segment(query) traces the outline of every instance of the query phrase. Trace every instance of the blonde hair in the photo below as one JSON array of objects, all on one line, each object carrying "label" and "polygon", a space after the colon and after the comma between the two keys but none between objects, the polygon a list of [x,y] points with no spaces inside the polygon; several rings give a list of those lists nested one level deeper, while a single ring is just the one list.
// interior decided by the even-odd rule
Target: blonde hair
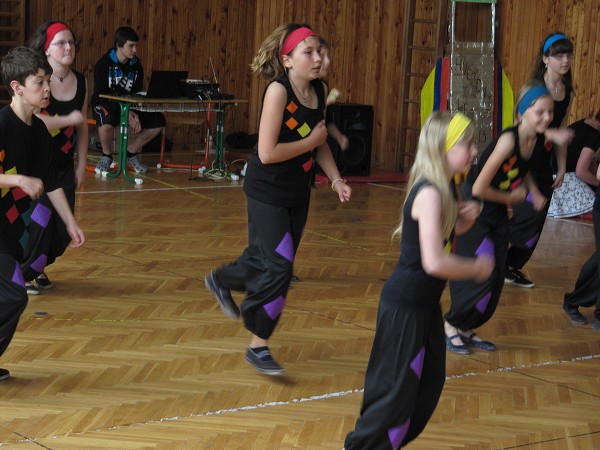
[{"label": "blonde hair", "polygon": [[[449,237],[456,221],[457,213],[456,201],[447,176],[446,147],[446,137],[449,125],[453,116],[450,112],[434,112],[428,117],[420,133],[415,160],[410,170],[408,183],[406,191],[407,195],[418,181],[426,179],[440,192],[442,209],[441,225],[444,237]],[[474,126],[471,122],[467,127],[458,140],[455,145],[473,141],[475,132]],[[393,233],[393,237],[401,237],[404,218],[403,214],[406,197],[401,211],[399,224]]]},{"label": "blonde hair", "polygon": [[[538,85],[542,86],[546,88],[545,84],[536,79],[531,79],[525,83],[520,90],[515,101],[514,108],[514,122],[519,123],[520,116],[519,111],[519,106],[524,97],[526,93],[534,87]],[[546,94],[533,101],[530,106],[532,106],[541,98],[546,97]],[[551,96],[549,92],[547,96]]]},{"label": "blonde hair", "polygon": [[262,43],[250,66],[253,73],[261,76],[268,81],[272,81],[286,74],[286,70],[283,65],[280,53],[285,39],[294,31],[299,28],[305,27],[311,29],[311,27],[305,24],[291,23],[286,23],[276,28]]}]

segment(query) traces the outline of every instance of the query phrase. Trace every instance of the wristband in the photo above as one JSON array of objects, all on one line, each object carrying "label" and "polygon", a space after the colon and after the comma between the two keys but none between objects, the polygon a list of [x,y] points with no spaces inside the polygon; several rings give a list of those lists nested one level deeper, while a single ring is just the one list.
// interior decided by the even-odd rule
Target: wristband
[{"label": "wristband", "polygon": [[339,178],[334,179],[331,184],[331,188],[335,193],[335,184],[339,181],[344,181],[342,182],[346,183],[346,180],[343,179],[338,177]]}]

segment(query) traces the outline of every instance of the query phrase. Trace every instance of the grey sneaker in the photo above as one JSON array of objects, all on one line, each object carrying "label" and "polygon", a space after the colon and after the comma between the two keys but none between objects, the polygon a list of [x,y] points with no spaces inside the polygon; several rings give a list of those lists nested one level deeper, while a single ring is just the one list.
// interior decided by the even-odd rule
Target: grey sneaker
[{"label": "grey sneaker", "polygon": [[140,161],[138,155],[135,155],[135,156],[127,158],[127,162],[133,169],[136,173],[146,174],[148,168],[145,164]]},{"label": "grey sneaker", "polygon": [[6,369],[0,368],[0,381],[3,381],[9,378],[10,376],[10,372]]},{"label": "grey sneaker", "polygon": [[97,173],[108,172],[113,161],[111,157],[103,155],[98,162],[96,166],[96,171]]},{"label": "grey sneaker", "polygon": [[245,357],[245,360],[255,367],[260,372],[269,375],[282,375],[286,370],[278,364],[273,358],[268,347],[256,353],[252,348],[248,347]]},{"label": "grey sneaker", "polygon": [[211,271],[205,278],[205,285],[209,291],[213,293],[223,313],[228,317],[235,320],[239,319],[240,315],[240,311],[231,294],[230,290],[220,284],[216,277],[214,272]]},{"label": "grey sneaker", "polygon": [[26,282],[25,285],[27,292],[28,295],[39,295],[40,293],[39,289],[34,285],[30,282]]}]

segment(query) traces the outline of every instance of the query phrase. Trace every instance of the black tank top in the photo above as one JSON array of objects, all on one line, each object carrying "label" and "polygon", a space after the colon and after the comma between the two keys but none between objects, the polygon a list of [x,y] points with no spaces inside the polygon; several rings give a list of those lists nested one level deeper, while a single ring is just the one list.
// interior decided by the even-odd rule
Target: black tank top
[{"label": "black tank top", "polygon": [[[279,206],[290,207],[300,206],[308,203],[310,194],[311,172],[314,161],[314,149],[288,160],[269,164],[263,164],[258,156],[258,150],[252,154],[249,161],[244,182],[244,190],[249,197],[265,203]],[[287,92],[287,101],[283,116],[278,138],[278,142],[283,143],[298,141],[309,135],[312,130],[324,117],[325,102],[323,85],[321,80],[317,79],[310,81],[318,97],[318,107],[314,109],[303,106],[294,93],[288,78],[284,76],[274,81],[283,85]]]},{"label": "black tank top", "polygon": [[[52,144],[51,155],[57,167],[60,167],[73,164],[74,144],[76,135],[76,131],[74,127],[70,126],[59,130],[49,130],[52,140]],[[53,116],[58,115],[60,116],[67,115],[75,110],[82,110],[85,99],[86,90],[85,77],[80,73],[73,70],[77,81],[76,93],[72,100],[64,101],[60,101],[51,96],[50,105],[41,113]],[[82,111],[84,115],[87,113]]]},{"label": "black tank top", "polygon": [[[419,223],[411,217],[411,211],[417,193],[424,187],[432,185],[427,179],[423,179],[414,184],[407,196],[403,209],[403,225],[400,258],[392,273],[386,282],[382,290],[382,297],[389,297],[399,302],[421,307],[429,307],[439,305],[440,298],[446,284],[446,280],[431,276],[424,271],[421,258],[419,234]],[[449,245],[446,243],[446,252],[450,251]],[[446,242],[451,242],[451,235]]]}]

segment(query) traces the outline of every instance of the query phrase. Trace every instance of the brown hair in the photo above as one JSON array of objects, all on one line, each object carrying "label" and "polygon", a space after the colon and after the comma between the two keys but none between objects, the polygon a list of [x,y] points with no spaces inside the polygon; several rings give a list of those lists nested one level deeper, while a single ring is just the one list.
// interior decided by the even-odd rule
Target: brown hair
[{"label": "brown hair", "polygon": [[269,81],[272,81],[287,73],[283,65],[280,54],[283,43],[290,33],[299,28],[305,27],[311,29],[311,27],[305,24],[293,23],[286,23],[278,27],[264,40],[259,49],[250,66],[253,73],[257,74]]}]

